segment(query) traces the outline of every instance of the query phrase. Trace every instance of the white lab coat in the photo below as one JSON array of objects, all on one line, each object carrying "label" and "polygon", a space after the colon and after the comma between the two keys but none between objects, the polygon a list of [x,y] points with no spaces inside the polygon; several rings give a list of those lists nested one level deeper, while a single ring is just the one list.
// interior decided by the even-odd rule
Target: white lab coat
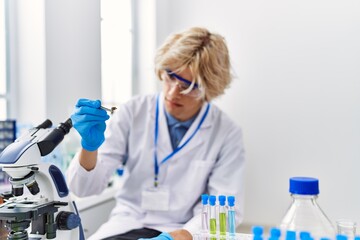
[{"label": "white lab coat", "polygon": [[[240,128],[212,103],[208,114],[200,129],[186,146],[160,167],[159,178],[159,186],[167,186],[170,190],[170,205],[168,211],[147,211],[141,208],[141,194],[144,187],[153,186],[154,176],[154,136],[156,95],[135,97],[115,111],[109,120],[105,134],[106,140],[99,150],[97,166],[89,172],[82,168],[75,156],[68,170],[67,175],[70,190],[80,197],[101,193],[105,189],[110,178],[123,160],[126,159],[126,169],[128,177],[124,181],[123,187],[119,190],[116,197],[117,203],[111,214],[109,221],[103,224],[99,229],[90,239],[98,239],[126,232],[133,229],[145,227],[156,229],[160,231],[171,231],[177,229],[184,228],[194,233],[200,230],[201,224],[201,207],[200,198],[201,194],[206,193],[213,195],[235,195],[236,201],[237,225],[243,218],[243,197],[244,155],[242,136]],[[159,161],[165,158],[172,150],[164,108],[163,101],[164,97],[160,93],[159,108],[159,122],[158,157]],[[208,103],[206,103],[183,138],[181,144],[193,133],[205,111]]]}]

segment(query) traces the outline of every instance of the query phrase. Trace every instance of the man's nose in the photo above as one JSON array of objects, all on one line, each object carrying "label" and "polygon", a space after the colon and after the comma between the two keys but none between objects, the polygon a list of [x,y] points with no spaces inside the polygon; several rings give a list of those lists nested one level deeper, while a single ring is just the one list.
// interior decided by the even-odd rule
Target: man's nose
[{"label": "man's nose", "polygon": [[171,86],[169,86],[169,92],[168,90],[169,95],[174,96],[172,97],[177,97],[181,95],[179,88],[177,83],[176,83]]}]

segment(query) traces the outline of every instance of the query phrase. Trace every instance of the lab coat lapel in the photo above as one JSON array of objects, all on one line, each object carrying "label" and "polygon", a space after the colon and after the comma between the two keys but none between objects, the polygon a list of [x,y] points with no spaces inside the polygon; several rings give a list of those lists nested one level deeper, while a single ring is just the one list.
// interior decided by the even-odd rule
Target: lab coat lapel
[{"label": "lab coat lapel", "polygon": [[164,99],[163,94],[160,94],[159,101],[159,128],[158,137],[157,154],[159,163],[161,161],[173,151],[170,139],[170,137],[168,129],[167,122],[164,110]]},{"label": "lab coat lapel", "polygon": [[[205,136],[204,131],[208,131],[210,129],[211,123],[211,111],[211,105],[208,113],[203,123],[200,128],[190,141],[176,154],[176,157],[180,158],[180,157],[189,152],[200,145],[205,141],[204,136]],[[186,142],[196,130],[204,114],[209,103],[205,103],[202,107],[198,115],[184,136],[181,141],[179,145],[180,146]]]}]

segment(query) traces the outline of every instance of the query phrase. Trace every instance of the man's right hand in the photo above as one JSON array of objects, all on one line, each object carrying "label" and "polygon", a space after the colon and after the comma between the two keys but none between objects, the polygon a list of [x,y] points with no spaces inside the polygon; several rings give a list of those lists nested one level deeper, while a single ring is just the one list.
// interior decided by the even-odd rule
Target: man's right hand
[{"label": "man's right hand", "polygon": [[105,140],[104,133],[106,126],[105,121],[109,119],[109,116],[105,110],[101,109],[101,101],[99,100],[79,99],[75,106],[75,110],[71,116],[72,123],[74,128],[78,131],[81,137],[81,144],[84,149],[88,151],[94,151],[98,149]]}]

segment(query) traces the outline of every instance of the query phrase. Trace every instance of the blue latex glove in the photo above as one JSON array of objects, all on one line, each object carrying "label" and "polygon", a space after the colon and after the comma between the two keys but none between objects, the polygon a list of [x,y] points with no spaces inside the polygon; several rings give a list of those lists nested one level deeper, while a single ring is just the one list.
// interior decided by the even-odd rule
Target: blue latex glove
[{"label": "blue latex glove", "polygon": [[90,151],[96,151],[105,140],[104,133],[106,126],[105,121],[109,119],[109,116],[105,110],[101,109],[101,101],[99,100],[79,99],[76,104],[74,112],[71,116],[73,126],[79,133],[82,138],[81,140],[81,144],[84,149]]},{"label": "blue latex glove", "polygon": [[172,236],[168,233],[166,232],[161,233],[159,236],[152,238],[140,238],[137,240],[174,240]]}]

